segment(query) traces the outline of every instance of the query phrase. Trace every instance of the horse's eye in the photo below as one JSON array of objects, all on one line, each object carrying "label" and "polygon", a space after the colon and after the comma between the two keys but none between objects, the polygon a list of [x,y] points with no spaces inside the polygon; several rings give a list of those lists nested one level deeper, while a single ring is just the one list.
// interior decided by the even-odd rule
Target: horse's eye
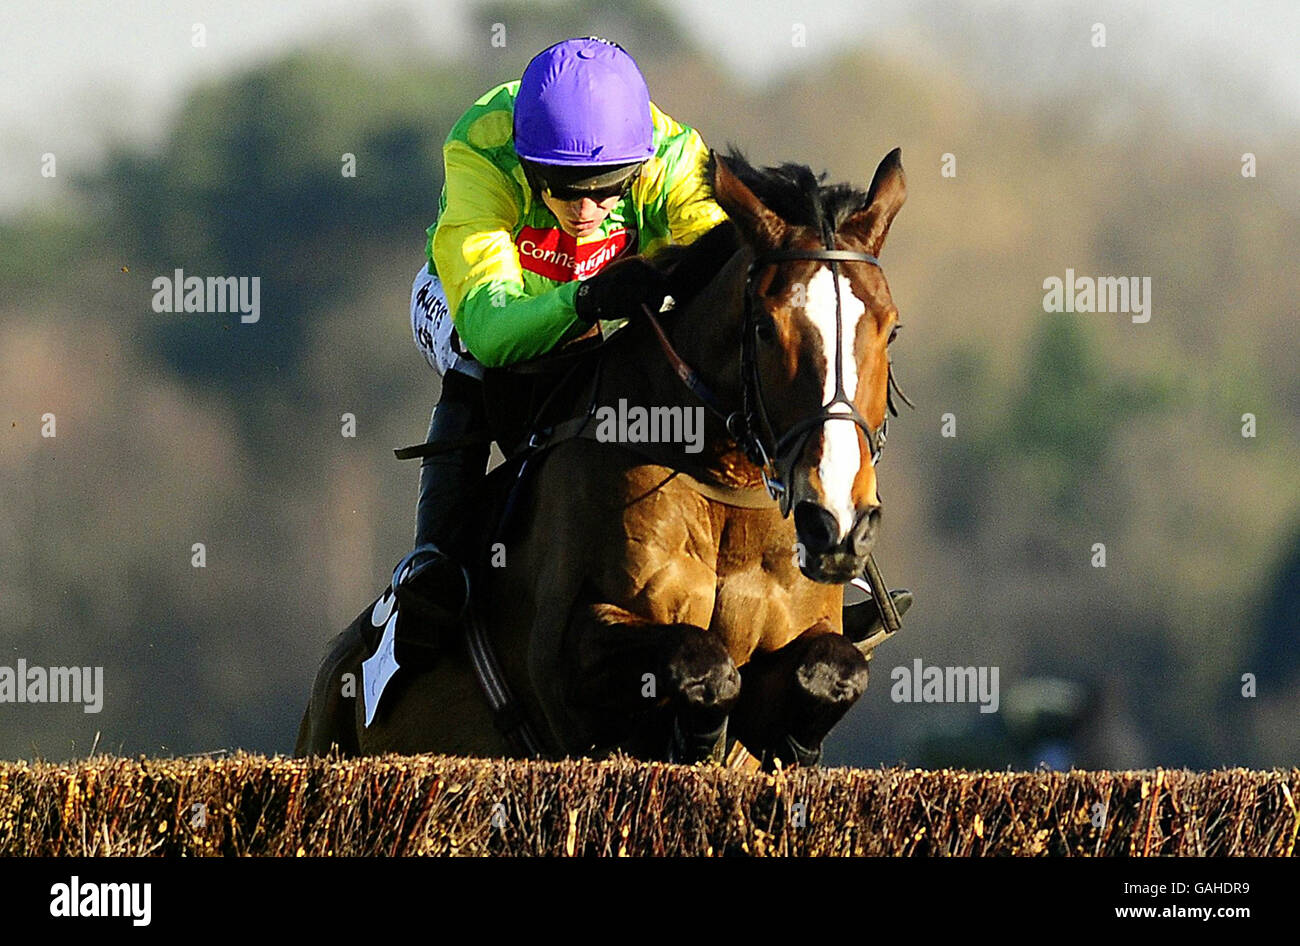
[{"label": "horse's eye", "polygon": [[890,334],[887,344],[892,343],[895,339],[901,326],[901,323],[896,323],[893,327]]},{"label": "horse's eye", "polygon": [[768,319],[760,319],[756,326],[756,334],[759,340],[765,343],[772,343],[775,338],[774,323]]}]

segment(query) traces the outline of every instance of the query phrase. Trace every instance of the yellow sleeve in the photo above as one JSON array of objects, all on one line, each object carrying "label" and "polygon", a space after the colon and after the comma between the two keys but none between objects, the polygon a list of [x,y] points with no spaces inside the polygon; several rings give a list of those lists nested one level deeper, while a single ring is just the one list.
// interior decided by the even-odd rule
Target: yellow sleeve
[{"label": "yellow sleeve", "polygon": [[689,244],[728,218],[726,213],[713,199],[707,169],[709,152],[698,132],[691,128],[681,141],[681,161],[677,165],[685,172],[667,182],[666,206],[669,229],[674,243]]},{"label": "yellow sleeve", "polygon": [[536,296],[526,295],[523,272],[513,237],[520,213],[513,186],[499,168],[468,146],[454,139],[445,146],[445,205],[428,243],[431,261],[444,286],[453,322],[466,349],[484,366],[499,366],[543,355],[581,329],[573,304],[578,285],[576,280]]},{"label": "yellow sleeve", "polygon": [[519,210],[506,175],[486,158],[460,141],[450,141],[444,148],[444,169],[445,206],[437,222],[429,247],[431,260],[445,290],[450,310],[454,320],[464,299],[477,287],[491,283],[514,283],[522,295],[523,275],[512,235],[519,218]]}]

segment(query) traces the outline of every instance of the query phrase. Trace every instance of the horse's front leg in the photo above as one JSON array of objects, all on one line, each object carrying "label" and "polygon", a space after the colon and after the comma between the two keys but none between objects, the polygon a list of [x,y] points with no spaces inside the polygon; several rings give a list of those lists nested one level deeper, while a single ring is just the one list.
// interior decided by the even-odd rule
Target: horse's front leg
[{"label": "horse's front leg", "polygon": [[820,764],[823,740],[867,688],[870,664],[850,641],[835,631],[823,619],[776,652],[756,653],[742,669],[743,688],[732,718],[732,734],[768,766],[777,758],[784,766]]},{"label": "horse's front leg", "polygon": [[625,747],[634,754],[688,764],[710,758],[720,758],[725,741],[727,719],[740,694],[741,676],[719,632],[686,623],[656,623],[612,604],[600,603],[582,607],[570,629],[570,672],[566,687],[570,704],[597,745]]}]

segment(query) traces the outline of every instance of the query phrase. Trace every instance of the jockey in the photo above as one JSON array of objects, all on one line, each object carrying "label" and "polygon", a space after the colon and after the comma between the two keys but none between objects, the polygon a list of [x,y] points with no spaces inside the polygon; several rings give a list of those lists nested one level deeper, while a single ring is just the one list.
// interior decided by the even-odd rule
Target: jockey
[{"label": "jockey", "polygon": [[[453,126],[443,146],[445,172],[436,225],[429,228],[425,259],[412,287],[411,318],[415,342],[431,366],[443,376],[441,396],[431,416],[428,442],[450,442],[484,428],[481,388],[483,366],[499,366],[537,357],[592,330],[597,321],[628,318],[645,303],[658,312],[667,292],[662,276],[648,264],[634,263],[617,275],[617,293],[604,276],[609,262],[672,243],[689,244],[727,218],[706,184],[707,149],[698,132],[671,119],[651,103],[644,79],[631,56],[616,44],[590,37],[563,41],[541,52],[527,66],[521,79],[496,86],[476,101]],[[394,570],[393,587],[400,603],[432,621],[456,620],[467,601],[468,583],[462,565],[466,538],[463,496],[486,471],[489,445],[475,443],[422,460],[414,548]]]}]

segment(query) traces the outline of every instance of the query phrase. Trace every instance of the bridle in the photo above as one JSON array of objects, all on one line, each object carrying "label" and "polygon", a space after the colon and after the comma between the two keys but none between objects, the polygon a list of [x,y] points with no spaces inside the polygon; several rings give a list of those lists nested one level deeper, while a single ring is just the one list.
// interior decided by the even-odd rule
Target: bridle
[{"label": "bridle", "polygon": [[[814,431],[832,419],[850,420],[865,432],[873,466],[878,463],[887,437],[888,414],[878,428],[872,428],[844,391],[844,353],[839,262],[866,262],[880,267],[878,258],[868,253],[835,248],[833,227],[828,223],[823,227],[823,248],[769,250],[756,255],[748,267],[745,280],[740,372],[742,388],[742,409],[726,413],[720,406],[717,399],[691,368],[676,353],[656,317],[644,308],[665,352],[679,377],[724,423],[728,434],[740,445],[749,460],[758,467],[770,496],[780,503],[782,515],[789,515],[791,499],[789,483],[795,462]],[[835,393],[817,412],[801,419],[778,438],[765,403],[757,359],[757,344],[762,308],[758,295],[758,274],[765,266],[793,260],[816,260],[830,263],[836,297]],[[912,403],[896,385],[891,365],[887,382],[887,405],[889,413],[899,416],[891,395],[895,390],[906,404]],[[833,410],[840,404],[848,410]]]},{"label": "bridle", "polygon": [[[844,357],[842,305],[839,272],[839,262],[860,261],[879,266],[879,260],[872,254],[835,248],[829,224],[822,233],[826,248],[774,250],[758,254],[750,264],[746,274],[744,319],[741,352],[742,409],[728,418],[728,431],[742,446],[748,457],[762,472],[764,483],[772,497],[780,502],[783,515],[789,512],[790,494],[788,486],[794,463],[814,431],[832,419],[851,420],[866,433],[873,467],[878,463],[887,434],[887,420],[874,430],[853,404],[844,389]],[[791,260],[829,261],[835,290],[835,389],[832,398],[816,412],[798,421],[781,436],[777,437],[766,406],[757,361],[757,344],[762,306],[758,296],[758,273],[762,267]],[[833,410],[841,404],[848,410]]]}]

